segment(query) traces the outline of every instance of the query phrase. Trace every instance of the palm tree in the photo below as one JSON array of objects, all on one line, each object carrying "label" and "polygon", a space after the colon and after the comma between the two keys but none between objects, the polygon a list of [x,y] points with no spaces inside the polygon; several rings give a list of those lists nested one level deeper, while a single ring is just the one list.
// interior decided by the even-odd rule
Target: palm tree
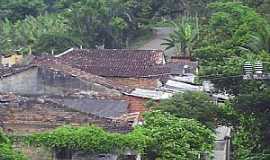
[{"label": "palm tree", "polygon": [[196,20],[195,24],[193,23],[189,20],[182,20],[182,22],[181,23],[177,23],[173,22],[172,23],[174,27],[174,32],[169,35],[169,38],[163,40],[167,41],[163,43],[161,44],[167,46],[166,50],[170,49],[175,47],[177,56],[178,56],[182,53],[185,56],[192,56],[191,52],[193,47],[195,43],[198,39],[199,35],[198,19],[196,18],[194,19]]}]

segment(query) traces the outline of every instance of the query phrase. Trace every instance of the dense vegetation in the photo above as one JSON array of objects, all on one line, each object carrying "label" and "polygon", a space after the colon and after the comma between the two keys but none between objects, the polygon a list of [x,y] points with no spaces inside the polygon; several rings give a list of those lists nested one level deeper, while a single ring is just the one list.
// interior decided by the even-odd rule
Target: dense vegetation
[{"label": "dense vegetation", "polygon": [[[38,54],[54,51],[58,53],[68,48],[73,47],[95,48],[104,46],[106,48],[124,48],[129,46],[133,39],[148,29],[151,24],[167,19],[174,19],[184,15],[198,15],[204,19],[212,12],[206,5],[216,0],[206,0],[202,1],[194,0],[164,0],[160,1],[154,0],[63,0],[58,1],[54,0],[3,0],[0,3],[0,53],[6,53],[17,51],[24,53],[32,52]],[[261,0],[260,3],[254,3],[257,1],[250,1],[242,0],[248,5],[256,8],[258,12],[263,13],[267,16],[270,11],[266,9],[269,4],[268,0]]]},{"label": "dense vegetation", "polygon": [[[269,143],[269,109],[270,105],[269,100],[269,80],[243,80],[243,66],[245,62],[250,62],[254,64],[258,61],[262,62],[264,66],[264,73],[269,73],[269,60],[270,55],[269,50],[269,33],[270,29],[269,22],[266,17],[269,16],[268,11],[262,10],[254,3],[258,1],[246,1],[246,3],[233,2],[221,3],[223,2],[209,4],[209,8],[213,11],[202,25],[201,35],[201,39],[196,47],[195,56],[200,60],[201,66],[200,74],[204,77],[214,82],[217,91],[224,91],[236,97],[226,104],[223,114],[219,118],[225,118],[224,122],[233,127],[234,131],[233,142],[234,158],[238,160],[255,159],[269,159]],[[269,3],[269,1],[262,1],[262,5]]]},{"label": "dense vegetation", "polygon": [[10,140],[3,134],[2,130],[0,130],[0,160],[26,160],[26,159],[24,156],[19,153],[13,150],[11,144]]},{"label": "dense vegetation", "polygon": [[136,128],[131,132],[127,134],[108,133],[101,129],[93,126],[88,126],[76,128],[72,127],[63,127],[47,133],[37,134],[28,137],[28,142],[33,145],[42,145],[52,149],[63,149],[70,150],[74,152],[79,151],[83,151],[94,154],[103,153],[109,153],[122,154],[129,150],[136,151],[149,160],[162,159],[173,159],[181,157],[184,160],[196,160],[201,153],[211,153],[213,149],[214,137],[212,131],[195,120],[183,118],[177,118],[167,113],[163,113],[159,111],[145,113],[144,120],[145,120],[143,125]]},{"label": "dense vegetation", "polygon": [[158,110],[170,113],[180,118],[191,118],[196,120],[202,123],[208,127],[208,128],[215,129],[218,124],[221,124],[221,122],[218,122],[218,116],[220,112],[222,112],[220,108],[216,105],[214,103],[210,97],[206,94],[201,92],[186,92],[182,94],[178,94],[174,95],[171,99],[161,101],[160,104],[152,104],[151,109]]},{"label": "dense vegetation", "polygon": [[[79,128],[61,128],[53,132],[34,136],[35,142],[44,144],[48,147],[65,147],[85,149],[93,149],[99,152],[109,152],[112,143],[117,146],[119,151],[123,151],[123,144],[132,147],[147,156],[162,159],[174,159],[180,155],[188,159],[194,159],[201,151],[210,151],[212,140],[209,130],[201,125],[201,123],[212,129],[219,124],[224,124],[233,128],[233,155],[236,160],[257,159],[269,159],[270,143],[269,144],[270,122],[270,91],[269,80],[260,81],[256,80],[243,80],[243,64],[248,61],[254,64],[257,60],[263,62],[265,72],[270,72],[270,0],[210,0],[98,0],[0,0],[0,53],[6,54],[11,52],[30,53],[41,54],[53,50],[57,53],[71,47],[95,48],[104,46],[106,48],[127,48],[134,38],[144,31],[151,28],[156,23],[161,24],[169,20],[175,31],[167,40],[165,44],[169,47],[176,47],[178,55],[190,56],[200,62],[200,76],[202,80],[207,79],[215,83],[216,91],[229,93],[235,97],[221,106],[214,105],[206,94],[198,93],[188,93],[180,95],[176,95],[170,100],[162,101],[160,105],[152,104],[152,108],[173,114],[169,115],[158,112],[154,112],[145,117],[146,123],[128,135],[110,134],[100,129],[93,127]],[[71,133],[78,135],[87,134],[88,130],[95,133],[108,140],[107,146],[101,146],[105,149],[100,151],[99,141],[92,145],[91,135],[84,146],[80,145],[76,136],[72,138]],[[0,143],[0,155],[2,150],[17,156],[11,149],[10,143]],[[68,138],[62,141],[59,137],[65,134]],[[191,137],[187,136],[183,131],[188,131]],[[181,139],[182,135],[189,139]],[[144,146],[137,145],[140,141]],[[182,118],[192,118],[196,121]],[[200,135],[193,135],[196,131]],[[186,126],[187,122],[192,125]],[[135,140],[138,135],[140,139]]]}]

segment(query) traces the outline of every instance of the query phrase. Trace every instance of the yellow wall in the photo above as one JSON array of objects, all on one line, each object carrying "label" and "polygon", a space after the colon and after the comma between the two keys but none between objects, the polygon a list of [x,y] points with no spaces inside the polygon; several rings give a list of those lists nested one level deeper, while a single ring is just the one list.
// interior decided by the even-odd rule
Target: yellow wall
[{"label": "yellow wall", "polygon": [[9,67],[15,64],[16,64],[20,63],[23,58],[23,56],[22,55],[14,54],[13,55],[6,57],[2,56],[1,63],[1,64],[5,66],[9,66]]}]

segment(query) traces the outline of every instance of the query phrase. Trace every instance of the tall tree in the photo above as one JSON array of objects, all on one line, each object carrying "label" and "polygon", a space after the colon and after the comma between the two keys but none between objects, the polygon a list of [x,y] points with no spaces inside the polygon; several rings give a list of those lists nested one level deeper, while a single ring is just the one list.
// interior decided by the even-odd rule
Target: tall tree
[{"label": "tall tree", "polygon": [[252,57],[257,59],[261,59],[262,54],[258,54],[243,52],[239,46],[244,46],[250,42],[252,38],[250,35],[253,34],[259,34],[263,33],[264,28],[268,25],[266,20],[260,15],[255,12],[255,10],[236,2],[220,3],[215,3],[208,5],[213,12],[202,34],[200,43],[197,47],[196,52],[196,56],[201,62],[201,74],[205,75],[217,75],[212,77],[208,76],[208,78],[214,81],[218,89],[228,92],[232,94],[238,94],[243,86],[246,86],[241,75],[243,71],[243,65],[249,56],[249,53]]},{"label": "tall tree", "polygon": [[210,128],[214,128],[213,129],[217,126],[218,122],[218,117],[219,110],[218,106],[213,103],[211,98],[206,94],[201,92],[186,92],[182,94],[178,94],[174,96],[170,99],[161,101],[159,105],[152,107],[152,109],[159,110],[170,113],[180,118],[192,118],[202,123]]},{"label": "tall tree", "polygon": [[[20,20],[14,23],[7,19],[1,23],[0,28],[0,41],[1,45],[0,48],[1,52],[5,53],[12,52],[15,50],[19,51],[23,53],[28,53],[31,47],[33,52],[37,52],[41,51],[43,52],[48,50],[48,48],[40,48],[44,45],[49,42],[48,38],[43,35],[51,35],[52,37],[56,37],[55,32],[58,35],[65,35],[66,39],[68,35],[71,39],[75,39],[69,36],[70,26],[67,25],[67,20],[63,17],[59,15],[47,15],[49,16],[29,17],[25,20]],[[68,45],[62,42],[70,44],[71,45],[70,41],[62,41],[54,44],[53,46],[58,45],[62,47]],[[48,40],[45,44],[40,45],[41,40],[43,42],[46,40]],[[47,39],[41,39],[45,37]],[[47,45],[43,47],[48,47]]]},{"label": "tall tree", "polygon": [[202,125],[198,122],[192,119],[181,118],[177,118],[167,113],[163,113],[159,111],[153,111],[155,112],[146,113],[144,117],[144,123],[142,127],[146,129],[146,134],[153,139],[151,144],[147,146],[146,151],[147,158],[150,160],[163,159],[171,160],[180,158],[184,160],[197,160],[200,154],[207,153],[211,155],[213,148],[214,139],[213,132],[209,129]]},{"label": "tall tree", "polygon": [[0,11],[1,9],[0,16],[0,20],[6,18],[14,22],[17,20],[22,20],[26,18],[28,16],[38,16],[43,13],[44,13],[46,6],[43,0],[30,0],[32,1],[26,0],[1,0],[0,5]]}]

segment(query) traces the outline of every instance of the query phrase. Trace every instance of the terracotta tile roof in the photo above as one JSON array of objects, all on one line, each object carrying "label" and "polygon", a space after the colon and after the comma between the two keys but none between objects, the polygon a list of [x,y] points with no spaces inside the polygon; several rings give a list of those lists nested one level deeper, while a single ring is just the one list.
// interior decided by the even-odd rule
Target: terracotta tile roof
[{"label": "terracotta tile roof", "polygon": [[72,67],[66,62],[59,58],[57,58],[50,56],[46,56],[44,57],[36,57],[36,58],[33,62],[33,64],[38,66],[41,67],[48,67],[48,68],[53,70],[62,72],[69,75],[75,76],[81,80],[98,84],[104,86],[108,88],[117,90],[121,92],[129,92],[134,89],[129,87],[117,84],[111,80],[83,71],[81,69]]},{"label": "terracotta tile roof", "polygon": [[163,65],[164,63],[164,56],[162,50],[139,50],[117,49],[107,49],[97,50],[99,49],[83,50],[76,49],[58,57],[62,60],[76,68],[78,68],[86,72],[105,77],[155,77],[166,74],[170,73],[170,68]]},{"label": "terracotta tile roof", "polygon": [[[81,112],[76,110],[72,110],[63,103],[56,102],[50,98],[42,97],[28,97],[20,96],[12,94],[4,94],[0,93],[0,97],[5,97],[1,99],[6,103],[0,103],[0,120],[3,124],[2,123],[3,127],[7,129],[11,128],[15,130],[25,130],[29,129],[35,131],[44,131],[52,129],[65,124],[83,125],[84,124],[93,124],[112,132],[128,132],[132,130],[132,128],[129,122],[120,119],[116,120],[110,118],[106,118],[90,113]],[[12,109],[12,113],[10,112]],[[78,100],[79,99],[73,99]]]}]

